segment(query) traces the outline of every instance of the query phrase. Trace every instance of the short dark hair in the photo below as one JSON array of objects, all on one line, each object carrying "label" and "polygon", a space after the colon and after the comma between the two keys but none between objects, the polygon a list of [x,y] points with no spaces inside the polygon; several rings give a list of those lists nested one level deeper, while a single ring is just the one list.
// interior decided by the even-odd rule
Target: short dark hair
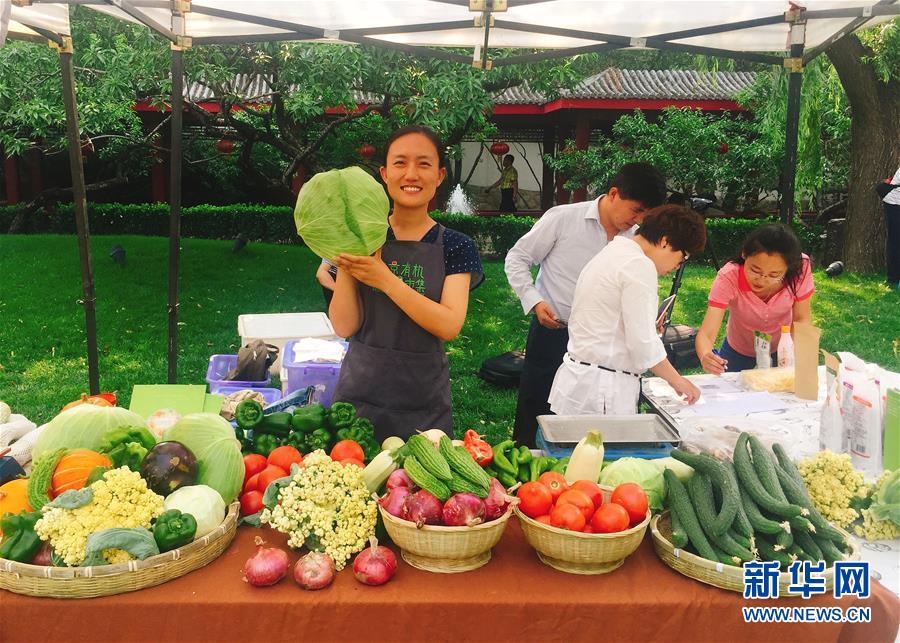
[{"label": "short dark hair", "polygon": [[504,158],[504,161],[508,160],[513,161],[514,161],[515,157],[511,154],[507,154]]},{"label": "short dark hair", "polygon": [[652,243],[658,244],[662,238],[666,236],[668,242],[673,248],[694,256],[703,252],[706,243],[707,233],[704,220],[698,213],[691,209],[682,206],[671,204],[666,204],[654,208],[647,212],[636,234],[641,236]]},{"label": "short dark hair", "polygon": [[787,271],[782,281],[793,290],[803,270],[803,260],[800,242],[794,231],[787,225],[780,223],[771,223],[759,227],[754,230],[744,239],[739,252],[730,262],[743,265],[746,257],[761,253],[781,255],[787,266]]},{"label": "short dark hair", "polygon": [[666,198],[666,188],[665,179],[661,172],[650,163],[642,162],[635,162],[623,165],[610,182],[609,188],[615,187],[623,199],[638,201],[645,209],[653,208],[662,204]]},{"label": "short dark hair", "polygon": [[409,134],[421,134],[430,140],[435,147],[438,154],[439,162],[439,167],[446,167],[446,150],[440,138],[435,131],[426,126],[420,125],[407,125],[394,131],[388,139],[385,145],[385,162],[391,146],[397,139]]}]

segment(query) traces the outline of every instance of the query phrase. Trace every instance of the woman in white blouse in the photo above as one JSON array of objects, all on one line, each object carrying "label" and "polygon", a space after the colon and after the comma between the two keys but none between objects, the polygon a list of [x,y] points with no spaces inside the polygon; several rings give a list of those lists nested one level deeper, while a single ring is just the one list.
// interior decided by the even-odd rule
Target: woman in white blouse
[{"label": "woman in white blouse", "polygon": [[663,205],[648,212],[640,228],[633,238],[617,236],[586,265],[577,282],[569,325],[569,339],[566,356],[556,374],[549,399],[552,411],[559,415],[604,414],[618,415],[635,413],[640,392],[640,374],[648,370],[667,381],[690,405],[700,397],[699,389],[675,370],[668,360],[656,328],[658,297],[657,277],[671,272],[691,256],[704,251],[707,230],[702,219],[695,211],[676,205]]}]

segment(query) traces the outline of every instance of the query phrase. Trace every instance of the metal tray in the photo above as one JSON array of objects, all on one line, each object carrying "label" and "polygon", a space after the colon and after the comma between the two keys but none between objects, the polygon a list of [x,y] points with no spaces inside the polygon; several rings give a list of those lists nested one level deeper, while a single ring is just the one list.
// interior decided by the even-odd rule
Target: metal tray
[{"label": "metal tray", "polygon": [[549,415],[538,416],[537,421],[546,440],[556,444],[575,444],[591,430],[600,430],[605,444],[648,444],[664,442],[679,445],[681,437],[656,414],[638,414],[620,416],[596,415],[565,416]]}]

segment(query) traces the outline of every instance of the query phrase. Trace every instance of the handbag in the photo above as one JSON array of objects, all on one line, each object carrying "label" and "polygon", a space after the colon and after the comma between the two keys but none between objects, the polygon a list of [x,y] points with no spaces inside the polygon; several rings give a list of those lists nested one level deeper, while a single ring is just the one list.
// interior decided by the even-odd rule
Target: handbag
[{"label": "handbag", "polygon": [[883,182],[879,182],[874,186],[874,191],[878,194],[879,198],[883,199],[891,192],[899,187],[900,185],[896,184],[889,183]]},{"label": "handbag", "polygon": [[276,346],[268,344],[259,339],[255,339],[239,349],[237,359],[237,365],[225,375],[224,380],[231,381],[244,381],[253,382],[266,380],[269,367],[274,363],[278,356],[280,349]]}]

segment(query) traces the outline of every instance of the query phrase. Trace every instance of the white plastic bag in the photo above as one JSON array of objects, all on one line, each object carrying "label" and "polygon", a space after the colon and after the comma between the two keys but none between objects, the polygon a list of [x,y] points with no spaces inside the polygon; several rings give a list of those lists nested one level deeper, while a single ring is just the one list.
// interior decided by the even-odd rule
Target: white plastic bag
[{"label": "white plastic bag", "polygon": [[847,426],[850,440],[850,449],[853,466],[864,474],[868,480],[877,477],[882,469],[883,428],[881,398],[878,383],[873,379],[864,376],[855,383],[847,406],[848,410],[844,417],[844,421]]}]

